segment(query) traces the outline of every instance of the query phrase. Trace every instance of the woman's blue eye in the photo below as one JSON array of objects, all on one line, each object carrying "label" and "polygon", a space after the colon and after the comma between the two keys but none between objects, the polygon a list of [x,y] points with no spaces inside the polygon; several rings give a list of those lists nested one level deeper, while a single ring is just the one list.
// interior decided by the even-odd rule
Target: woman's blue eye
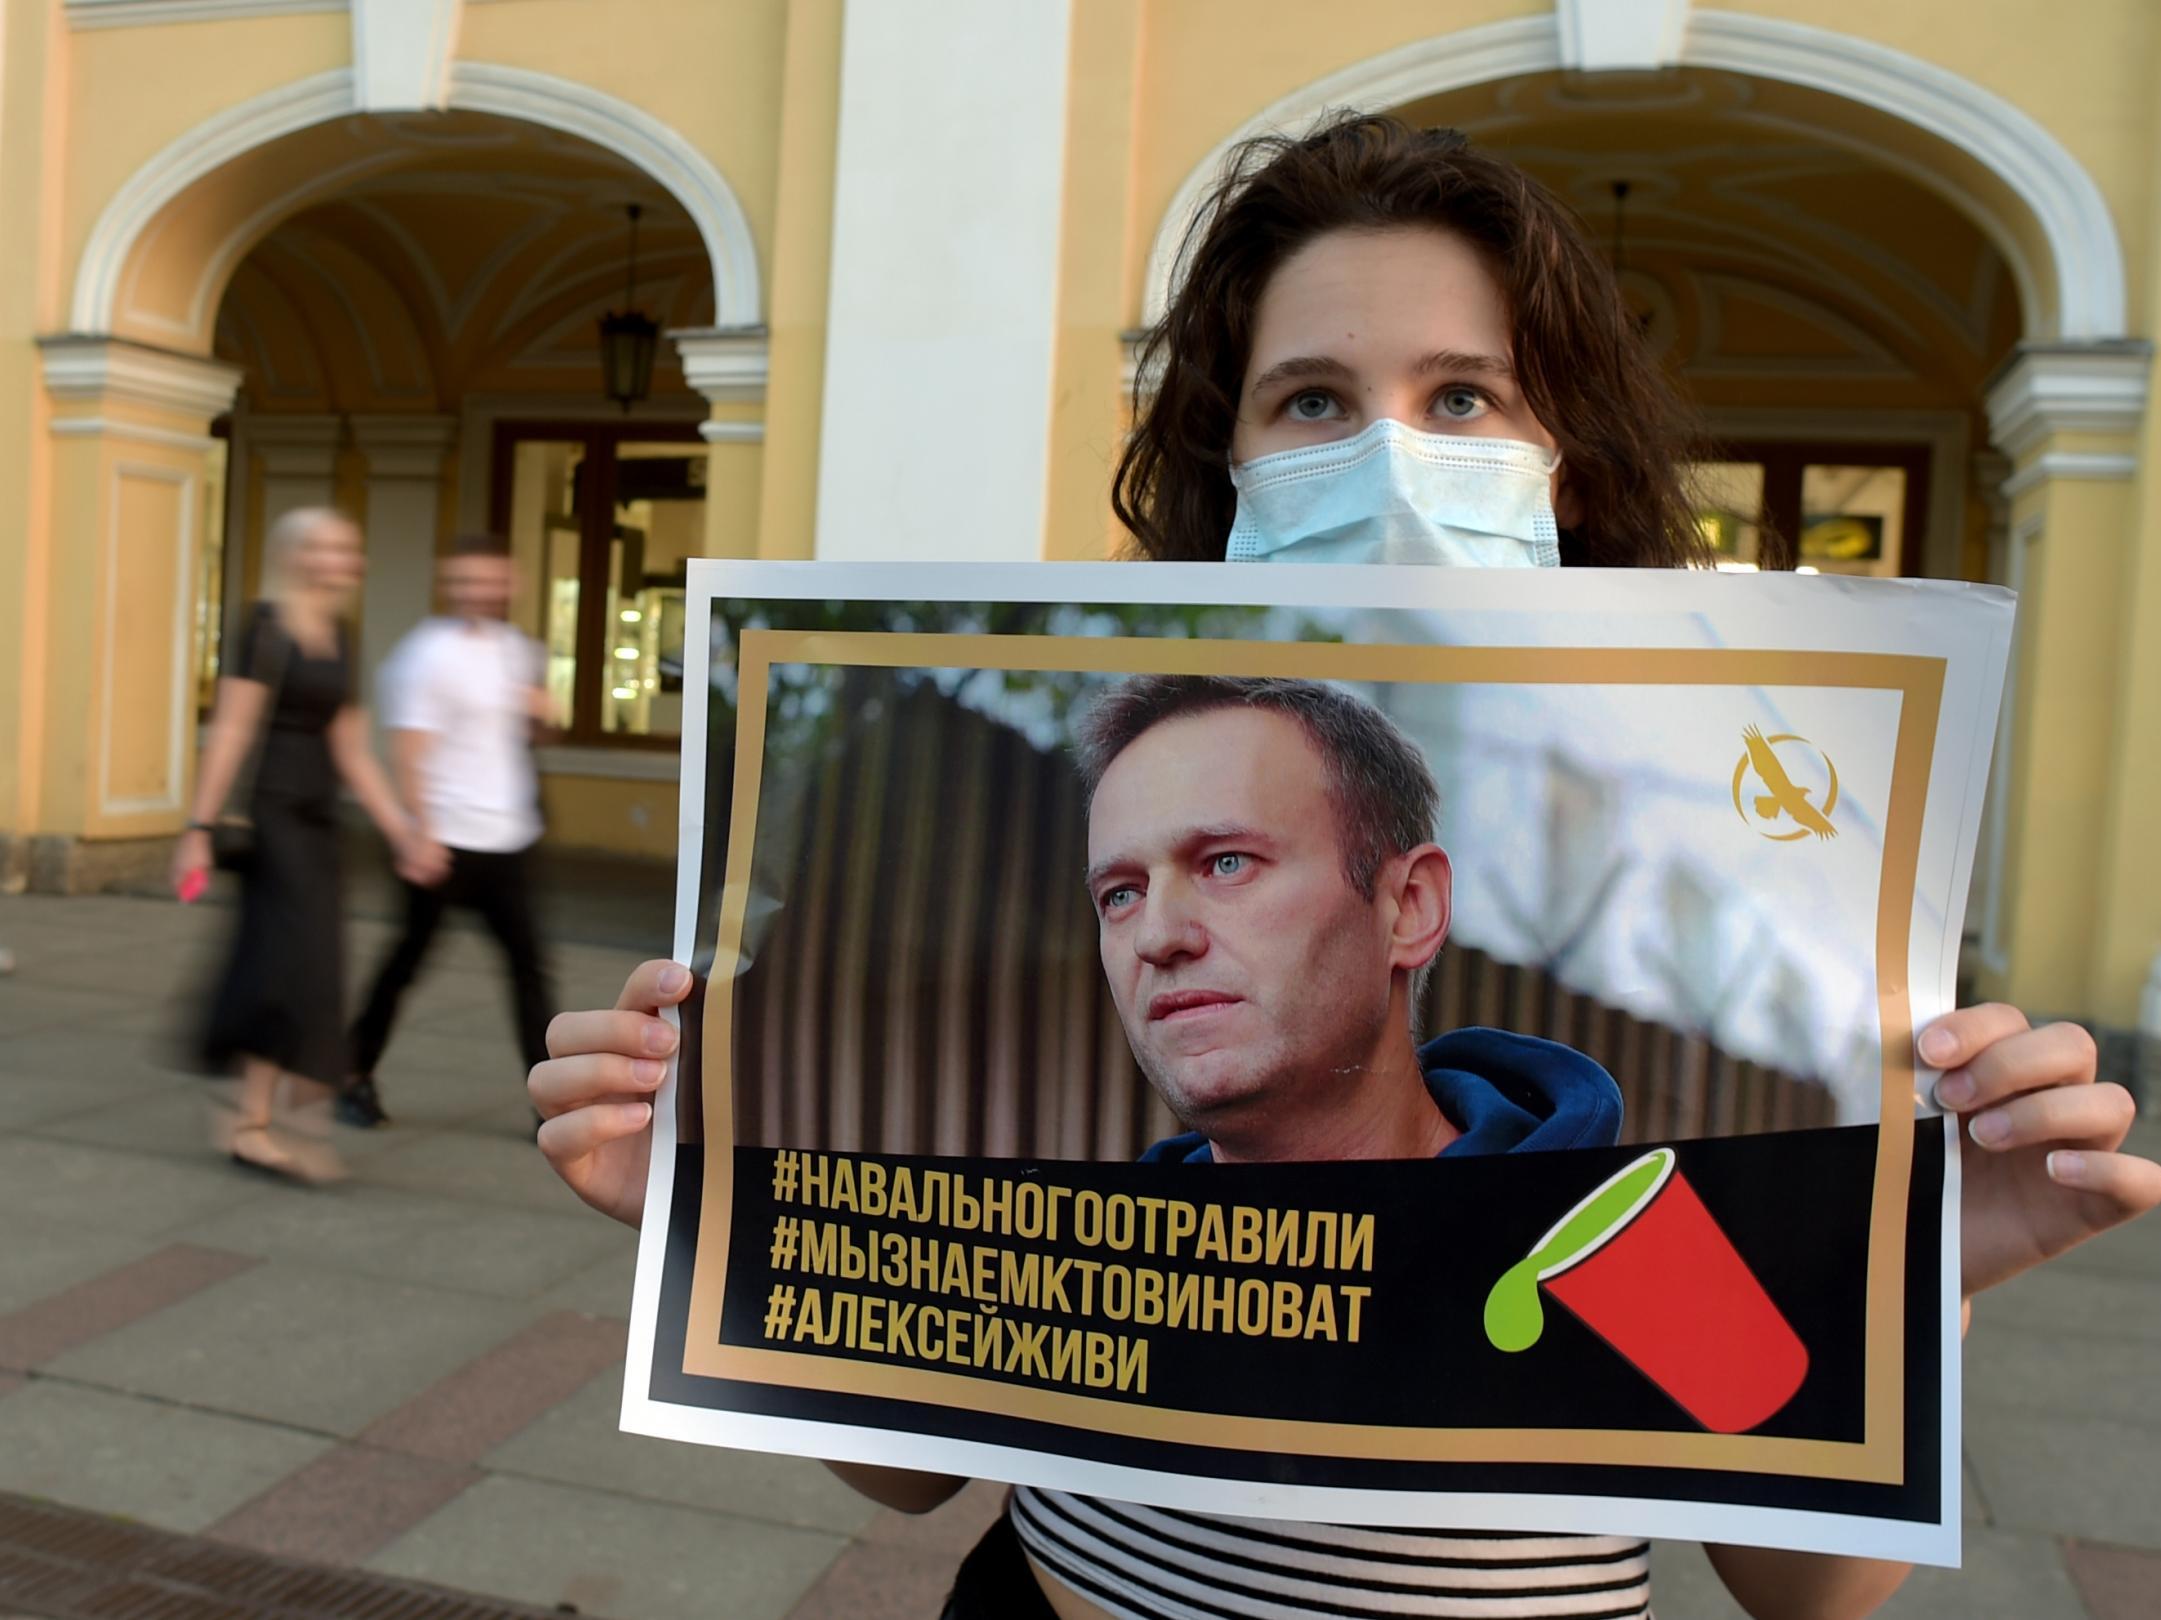
[{"label": "woman's blue eye", "polygon": [[1307,421],[1326,420],[1334,408],[1335,402],[1331,395],[1321,390],[1307,390],[1293,396],[1286,404],[1287,414],[1296,420]]},{"label": "woman's blue eye", "polygon": [[1435,398],[1442,414],[1458,420],[1468,420],[1484,413],[1485,399],[1479,390],[1468,387],[1450,387],[1442,390]]},{"label": "woman's blue eye", "polygon": [[1234,852],[1226,852],[1212,857],[1210,863],[1211,872],[1217,876],[1233,876],[1242,870],[1247,858],[1242,854]]},{"label": "woman's blue eye", "polygon": [[1129,885],[1123,885],[1108,891],[1101,897],[1100,906],[1105,911],[1116,909],[1125,904],[1136,891]]}]

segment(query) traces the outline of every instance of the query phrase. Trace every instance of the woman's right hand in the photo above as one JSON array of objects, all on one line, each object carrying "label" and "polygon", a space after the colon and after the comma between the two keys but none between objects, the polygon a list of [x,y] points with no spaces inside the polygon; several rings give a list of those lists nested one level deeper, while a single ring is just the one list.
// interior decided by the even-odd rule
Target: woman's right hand
[{"label": "woman's right hand", "polygon": [[528,1079],[529,1096],[543,1119],[537,1143],[558,1175],[589,1205],[633,1227],[641,1220],[651,1148],[652,1097],[667,1072],[666,1058],[678,1047],[677,1030],[657,1015],[660,1009],[680,1003],[690,990],[691,974],[680,964],[656,960],[643,963],[631,974],[614,1009],[559,1014],[546,1032],[550,1059],[533,1067]]},{"label": "woman's right hand", "polygon": [[415,887],[433,888],[443,883],[450,873],[451,861],[447,848],[418,830],[407,833],[393,845],[393,864],[398,876]]},{"label": "woman's right hand", "polygon": [[189,882],[199,874],[206,876],[212,864],[212,847],[208,832],[192,828],[183,832],[176,841],[169,870],[169,885],[175,893],[183,893]]}]

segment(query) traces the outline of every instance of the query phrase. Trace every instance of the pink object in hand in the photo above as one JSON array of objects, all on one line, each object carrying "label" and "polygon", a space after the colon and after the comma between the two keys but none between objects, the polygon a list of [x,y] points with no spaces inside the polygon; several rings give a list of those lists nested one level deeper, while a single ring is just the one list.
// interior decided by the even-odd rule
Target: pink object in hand
[{"label": "pink object in hand", "polygon": [[191,904],[199,900],[207,890],[209,883],[207,871],[196,868],[182,877],[176,887],[177,898],[184,904]]}]

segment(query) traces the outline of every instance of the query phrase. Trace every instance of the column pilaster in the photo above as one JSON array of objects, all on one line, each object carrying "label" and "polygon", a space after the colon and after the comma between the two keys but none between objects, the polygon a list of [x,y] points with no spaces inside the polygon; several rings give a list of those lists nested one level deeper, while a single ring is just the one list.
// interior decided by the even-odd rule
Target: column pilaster
[{"label": "column pilaster", "polygon": [[817,557],[864,560],[1034,560],[1043,555],[1058,319],[1058,294],[1073,33],[1071,1],[936,0],[913,8],[852,4],[843,8],[838,138],[817,498]]},{"label": "column pilaster", "polygon": [[435,563],[441,539],[442,485],[447,458],[457,434],[457,418],[448,415],[395,415],[350,417],[351,440],[364,462],[365,538],[368,567],[362,594],[359,646],[361,690],[373,701],[376,671],[394,643],[433,609]]},{"label": "column pilaster", "polygon": [[769,333],[761,327],[682,329],[668,333],[677,348],[686,382],[707,400],[710,414],[699,430],[709,447],[704,549],[705,555],[741,557],[760,556],[759,515],[763,480],[767,476],[765,411],[769,372]]},{"label": "column pilaster", "polygon": [[2003,805],[2003,859],[1997,903],[2002,950],[1980,975],[1983,992],[2041,1014],[2129,1016],[2102,987],[2113,975],[2097,922],[2110,902],[2111,864],[2107,848],[2111,801],[2127,764],[2118,746],[2119,705],[2125,694],[2125,600],[2139,543],[2134,486],[2151,363],[2150,345],[2126,342],[2022,347],[2000,371],[1986,394],[1992,441],[2012,466],[2001,488],[2009,504],[2004,577],[2020,588],[2018,641],[2011,693],[2011,756]]},{"label": "column pilaster", "polygon": [[41,803],[28,834],[27,877],[30,888],[68,892],[141,876],[164,858],[165,840],[182,825],[193,780],[204,530],[213,510],[211,421],[229,409],[241,377],[232,366],[110,338],[68,335],[39,343],[52,452],[50,611],[46,629]]}]

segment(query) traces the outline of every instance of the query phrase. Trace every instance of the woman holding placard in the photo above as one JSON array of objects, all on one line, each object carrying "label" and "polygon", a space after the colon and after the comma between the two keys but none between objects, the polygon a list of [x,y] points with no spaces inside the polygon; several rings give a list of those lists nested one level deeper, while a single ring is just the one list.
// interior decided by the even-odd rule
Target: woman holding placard
[{"label": "woman holding placard", "polygon": [[[1447,131],[1413,131],[1389,119],[1341,116],[1302,138],[1268,138],[1242,147],[1190,233],[1172,302],[1141,357],[1150,388],[1114,482],[1114,506],[1146,560],[1687,568],[1711,561],[1685,487],[1690,425],[1578,220],[1525,173]],[[1002,1521],[964,1565],[949,1616],[1144,1617],[1234,1614],[1635,1615],[1649,1606],[1639,1542],[1546,1536],[1539,1582],[1488,1579],[1509,1563],[1488,1542],[1329,1528],[1323,1545],[1298,1527],[1195,1516],[1176,1536],[1108,1505],[1073,1498]],[[2161,1167],[2119,1151],[2134,1110],[2123,1088],[2097,1084],[2092,1038],[2067,1023],[2034,1030],[2014,1008],[1987,1005],[1954,1012],[1921,1034],[1920,1057],[1943,1074],[1936,1098],[1967,1122],[1962,1283],[1967,1298],[2161,1202]],[[615,1010],[562,1015],[530,1083],[550,1163],[588,1203],[631,1223],[642,1213],[653,1092],[677,1037],[658,1013],[687,995],[691,976],[678,964],[648,963],[632,976]],[[1877,1607],[1905,1576],[1904,1565],[1723,1546],[1710,1556],[1736,1597],[1756,1615],[1860,1616]],[[867,1495],[910,1512],[937,1506],[960,1481],[887,1470],[839,1467]],[[1167,1595],[1165,1571],[1180,1589],[1221,1568],[1212,1599]]]}]

